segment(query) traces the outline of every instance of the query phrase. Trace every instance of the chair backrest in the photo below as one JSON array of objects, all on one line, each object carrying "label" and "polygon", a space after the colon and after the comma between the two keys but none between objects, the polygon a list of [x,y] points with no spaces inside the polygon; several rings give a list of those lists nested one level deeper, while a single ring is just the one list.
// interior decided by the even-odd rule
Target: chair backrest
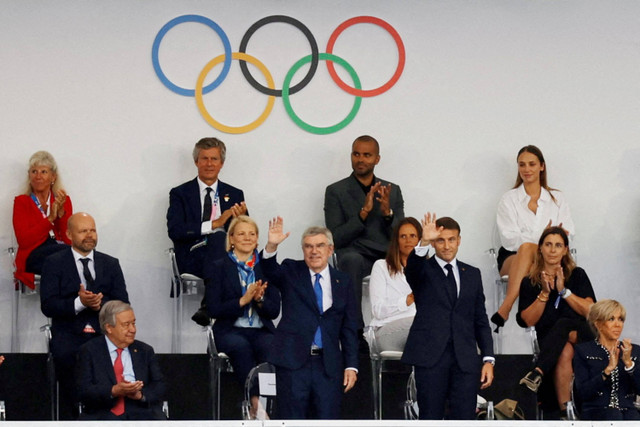
[{"label": "chair backrest", "polygon": [[275,367],[269,363],[263,363],[252,368],[247,377],[244,388],[243,419],[248,420],[253,419],[264,420],[273,418],[275,414],[276,404],[276,390]]}]

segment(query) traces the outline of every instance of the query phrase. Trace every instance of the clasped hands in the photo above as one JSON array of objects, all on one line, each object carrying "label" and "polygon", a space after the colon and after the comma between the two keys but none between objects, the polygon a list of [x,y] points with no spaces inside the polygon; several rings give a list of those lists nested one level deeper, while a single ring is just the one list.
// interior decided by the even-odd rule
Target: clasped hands
[{"label": "clasped hands", "polygon": [[82,304],[86,307],[91,309],[95,311],[99,311],[101,307],[101,304],[103,296],[101,292],[97,294],[85,289],[84,285],[80,283],[80,289],[78,295]]},{"label": "clasped hands", "polygon": [[242,308],[253,301],[258,302],[263,298],[268,285],[267,281],[259,280],[247,286],[247,289],[245,293],[240,299],[239,303]]},{"label": "clasped hands", "polygon": [[241,203],[237,203],[232,206],[228,209],[221,213],[220,218],[212,221],[212,230],[223,227],[226,222],[232,217],[234,218],[247,213],[247,208],[246,204],[243,200]]},{"label": "clasped hands", "polygon": [[124,380],[112,386],[111,393],[112,397],[116,398],[121,397],[127,397],[133,400],[139,400],[143,398],[142,389],[144,385],[143,381],[131,381],[131,382]]},{"label": "clasped hands", "polygon": [[383,216],[387,217],[391,215],[390,202],[389,198],[391,190],[391,184],[384,185],[380,182],[375,182],[371,187],[365,198],[365,202],[360,212],[360,216],[362,220],[365,220],[368,215],[373,209],[374,199],[380,203],[380,211]]}]

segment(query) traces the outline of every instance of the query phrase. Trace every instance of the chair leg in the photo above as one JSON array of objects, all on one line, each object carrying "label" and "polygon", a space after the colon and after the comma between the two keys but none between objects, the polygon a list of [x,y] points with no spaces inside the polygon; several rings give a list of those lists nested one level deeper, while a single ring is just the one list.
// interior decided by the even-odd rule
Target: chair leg
[{"label": "chair leg", "polygon": [[213,358],[210,362],[210,383],[211,395],[212,417],[213,420],[220,420],[220,393],[221,371],[221,367],[220,362],[217,358]]},{"label": "chair leg", "polygon": [[20,287],[19,282],[15,281],[15,290],[13,294],[12,305],[12,322],[11,345],[11,353],[17,353],[20,351],[18,322],[19,318]]},{"label": "chair leg", "polygon": [[372,377],[372,390],[373,394],[374,414],[374,419],[381,420],[382,418],[382,395],[381,372],[381,360],[377,359],[371,359]]}]

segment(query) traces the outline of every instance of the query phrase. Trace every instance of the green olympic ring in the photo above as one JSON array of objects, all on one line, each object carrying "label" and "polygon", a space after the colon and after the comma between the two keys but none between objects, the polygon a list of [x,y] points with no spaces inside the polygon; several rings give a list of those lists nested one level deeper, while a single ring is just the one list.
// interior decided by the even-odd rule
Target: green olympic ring
[{"label": "green olympic ring", "polygon": [[[349,114],[341,121],[334,125],[326,127],[319,127],[311,125],[305,122],[297,116],[292,107],[289,98],[289,86],[294,75],[303,65],[312,61],[313,55],[308,55],[297,61],[288,72],[284,80],[282,88],[282,100],[286,111],[292,120],[302,129],[315,134],[324,135],[332,133],[342,129],[348,125],[354,119],[358,112],[361,104],[362,96],[355,96],[354,104]],[[350,75],[353,81],[355,88],[361,90],[361,83],[357,74],[353,67],[343,59],[335,55],[327,53],[319,53],[318,60],[332,61],[342,66]]]}]

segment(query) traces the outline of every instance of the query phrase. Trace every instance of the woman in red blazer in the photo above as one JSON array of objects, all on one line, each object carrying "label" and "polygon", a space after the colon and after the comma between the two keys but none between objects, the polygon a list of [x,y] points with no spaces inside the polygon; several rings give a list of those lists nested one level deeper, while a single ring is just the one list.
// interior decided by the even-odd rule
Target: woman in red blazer
[{"label": "woman in red blazer", "polygon": [[24,193],[14,198],[13,225],[18,244],[15,277],[29,287],[34,288],[34,274],[40,274],[43,261],[49,255],[63,248],[72,243],[66,235],[67,227],[67,221],[73,212],[71,200],[62,188],[57,171],[57,165],[53,156],[45,151],[38,151],[32,155],[29,161],[28,178]]}]

